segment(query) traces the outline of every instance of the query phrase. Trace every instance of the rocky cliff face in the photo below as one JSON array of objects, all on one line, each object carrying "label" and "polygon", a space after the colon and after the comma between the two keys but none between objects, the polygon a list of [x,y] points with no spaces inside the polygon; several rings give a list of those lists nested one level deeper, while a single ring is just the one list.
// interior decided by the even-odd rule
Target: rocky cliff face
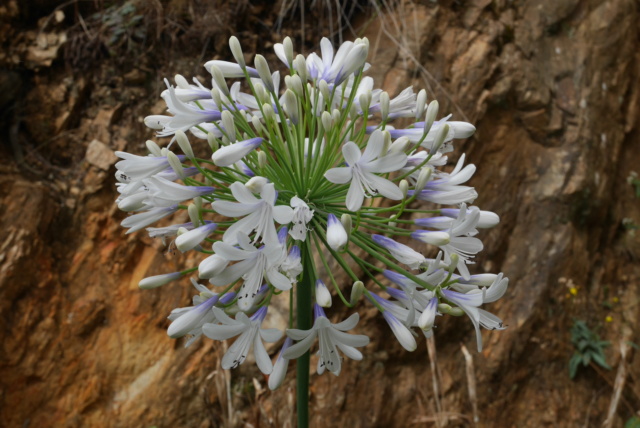
[{"label": "rocky cliff face", "polygon": [[[428,89],[446,111],[477,124],[478,133],[455,152],[466,152],[479,169],[471,183],[480,190],[479,206],[500,213],[502,224],[482,236],[486,247],[477,270],[502,271],[512,280],[507,297],[491,308],[510,325],[506,332],[484,332],[485,352],[475,354],[470,323],[465,319],[445,319],[431,343],[410,354],[389,338],[387,326],[374,316],[365,316],[362,330],[372,338],[361,363],[347,362],[340,377],[312,375],[312,426],[459,426],[514,427],[622,425],[640,409],[640,358],[628,342],[639,343],[640,241],[631,228],[640,221],[640,203],[626,177],[639,168],[638,105],[640,101],[638,3],[631,0],[518,2],[477,0],[417,4],[399,1],[393,11],[370,8],[353,16],[353,28],[370,39],[374,78],[393,94],[411,84]],[[264,377],[250,363],[228,373],[218,367],[223,349],[206,340],[186,349],[166,336],[167,313],[187,302],[191,293],[186,283],[143,292],[136,285],[142,277],[177,270],[186,260],[140,233],[126,236],[118,223],[125,217],[114,206],[113,150],[144,151],[144,141],[153,134],[140,123],[145,115],[162,111],[158,98],[164,75],[203,74],[202,58],[227,57],[226,38],[236,31],[248,52],[263,51],[280,38],[270,33],[277,18],[266,5],[245,5],[214,14],[188,2],[158,3],[153,9],[131,1],[133,13],[117,9],[92,10],[78,4],[54,10],[55,2],[12,2],[0,7],[0,91],[2,154],[0,225],[5,237],[0,244],[0,317],[3,337],[0,358],[0,425],[9,427],[88,426],[292,426],[294,418],[294,380],[291,376],[275,394],[267,391]],[[575,319],[583,319],[611,344],[606,353],[611,372],[593,363],[570,381],[567,364],[574,350],[569,331]],[[283,33],[301,36],[297,10],[283,23]],[[306,37],[311,48],[317,29],[307,10]],[[127,28],[124,36],[114,34],[118,24]],[[113,27],[100,17],[120,18]]]}]

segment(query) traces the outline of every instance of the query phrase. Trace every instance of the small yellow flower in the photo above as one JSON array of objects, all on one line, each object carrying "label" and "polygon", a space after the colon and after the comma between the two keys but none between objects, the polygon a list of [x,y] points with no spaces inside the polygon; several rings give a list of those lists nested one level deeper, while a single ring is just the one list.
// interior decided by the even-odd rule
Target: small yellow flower
[{"label": "small yellow flower", "polygon": [[576,296],[578,293],[578,289],[575,287],[571,287],[569,290],[570,294],[574,296]]},{"label": "small yellow flower", "polygon": [[605,321],[609,323],[613,321],[613,319],[609,314],[607,317],[606,315]]},{"label": "small yellow flower", "polygon": [[617,297],[613,297],[612,299],[613,303],[617,303],[619,302],[619,298]]}]

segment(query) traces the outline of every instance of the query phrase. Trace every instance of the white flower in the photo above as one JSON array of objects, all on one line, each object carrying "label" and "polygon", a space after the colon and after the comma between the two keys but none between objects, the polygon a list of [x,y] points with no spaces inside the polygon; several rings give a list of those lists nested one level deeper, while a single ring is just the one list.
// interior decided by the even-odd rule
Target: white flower
[{"label": "white flower", "polygon": [[355,313],[345,320],[336,324],[331,323],[320,306],[315,303],[314,308],[315,319],[313,327],[309,330],[288,329],[286,334],[293,339],[299,341],[284,352],[283,357],[287,359],[294,359],[299,357],[309,350],[317,336],[319,340],[319,358],[316,372],[321,375],[326,369],[337,376],[341,370],[341,359],[337,352],[338,348],[348,357],[355,360],[362,360],[362,354],[355,347],[366,346],[369,342],[369,337],[362,335],[352,335],[345,332],[354,328],[359,320],[359,315]]},{"label": "white flower", "polygon": [[301,256],[299,246],[293,245],[290,250],[284,262],[280,265],[280,269],[292,282],[296,282],[297,277],[302,273],[303,267],[301,261]]},{"label": "white flower", "polygon": [[387,249],[398,261],[407,265],[412,269],[417,269],[423,265],[426,261],[425,257],[421,254],[409,247],[385,236],[375,234],[371,237],[377,244]]},{"label": "white flower", "polygon": [[348,237],[343,225],[337,218],[335,215],[329,213],[327,221],[327,232],[326,236],[327,242],[331,249],[335,251],[340,251],[346,244],[348,240]]},{"label": "white flower", "polygon": [[211,309],[219,301],[219,296],[216,294],[204,301],[192,307],[175,309],[172,312],[173,317],[169,316],[172,321],[167,331],[168,336],[172,338],[179,338],[200,327],[215,320],[215,316]]},{"label": "white flower", "polygon": [[507,289],[509,281],[509,278],[504,278],[501,272],[495,279],[493,283],[487,288],[483,290],[483,303],[489,303],[494,302],[501,298],[505,293]]},{"label": "white flower", "polygon": [[[159,157],[151,156],[139,156],[119,151],[114,152],[119,158],[123,159],[115,164],[121,181],[125,182],[136,181],[153,176],[171,167],[166,156]],[[182,162],[185,159],[185,155],[177,155]]]},{"label": "white flower", "polygon": [[198,271],[199,277],[203,279],[208,279],[214,276],[219,274],[228,266],[229,260],[226,259],[217,254],[215,254],[206,258],[199,264]]},{"label": "white flower", "polygon": [[[242,67],[238,64],[226,61],[216,60],[205,62],[204,66],[207,71],[211,73],[212,66],[218,67],[222,73],[226,78],[241,78],[245,77]],[[257,70],[251,67],[246,67],[248,74],[252,77],[259,77]]]},{"label": "white flower", "polygon": [[346,206],[351,211],[357,211],[361,208],[365,195],[374,196],[378,193],[392,200],[400,200],[403,196],[402,191],[391,181],[377,175],[373,173],[387,173],[396,171],[405,166],[407,157],[404,153],[393,153],[381,157],[384,144],[384,137],[382,131],[376,131],[369,138],[365,151],[361,153],[357,145],[353,142],[347,142],[342,149],[343,154],[348,166],[344,167],[332,168],[325,173],[325,178],[331,182],[338,184],[343,184],[351,182],[346,199]]},{"label": "white flower", "polygon": [[162,95],[167,105],[169,112],[174,115],[167,120],[162,121],[163,128],[161,132],[158,132],[157,136],[168,136],[173,135],[177,130],[186,131],[193,127],[202,123],[217,121],[221,119],[220,107],[216,105],[212,100],[199,100],[199,105],[195,105],[181,101],[176,95],[175,90],[166,80],[165,82],[168,88]]},{"label": "white flower", "polygon": [[148,211],[143,212],[127,217],[121,222],[121,226],[130,229],[125,233],[128,234],[146,227],[167,216],[172,214],[177,211],[179,205],[173,205],[171,206],[154,208]]},{"label": "white flower", "polygon": [[435,323],[435,318],[437,314],[438,299],[435,297],[433,297],[424,309],[418,320],[418,326],[422,329],[424,333],[427,338],[431,337],[433,334],[432,330]]},{"label": "white flower", "polygon": [[245,311],[250,310],[265,276],[270,284],[281,290],[289,290],[292,285],[291,280],[278,271],[282,258],[282,249],[280,245],[267,245],[258,249],[250,243],[249,239],[245,233],[239,231],[237,238],[240,249],[221,241],[214,243],[213,249],[216,254],[229,261],[238,261],[238,263],[227,267],[221,272],[211,277],[209,281],[214,285],[221,286],[233,283],[242,277],[244,281],[238,292],[238,305],[241,310]]},{"label": "white flower", "polygon": [[218,200],[212,203],[213,209],[224,216],[231,217],[247,216],[237,221],[224,232],[223,241],[233,245],[238,242],[236,234],[240,231],[248,234],[255,230],[254,244],[261,237],[265,244],[279,245],[274,220],[281,224],[288,224],[293,219],[293,211],[289,206],[283,205],[275,206],[277,196],[273,182],[265,184],[260,194],[262,199],[257,199],[242,183],[236,182],[228,186],[238,203]]},{"label": "white flower", "polygon": [[444,297],[462,309],[470,318],[474,326],[476,333],[478,352],[482,352],[482,337],[479,329],[480,325],[488,329],[495,330],[501,330],[506,328],[498,317],[488,312],[478,308],[483,302],[483,293],[478,291],[465,294],[450,290],[444,289],[442,291]]},{"label": "white flower", "polygon": [[[472,125],[466,122],[458,122],[454,121],[450,122],[447,120],[452,116],[450,115],[433,123],[426,137],[420,145],[430,151],[432,151],[434,143],[440,130],[445,124],[449,126],[449,130],[445,138],[445,143],[456,139],[462,139],[470,137],[475,132],[476,128]],[[416,122],[413,128],[389,130],[390,134],[393,139],[405,136],[409,138],[414,144],[421,140],[424,134],[424,122]],[[449,146],[445,144],[438,150],[445,154],[453,149]]]},{"label": "white flower", "polygon": [[417,344],[413,336],[408,328],[402,323],[390,312],[390,311],[386,310],[383,312],[383,316],[390,327],[395,336],[398,341],[407,351],[412,352],[417,348]]},{"label": "white flower", "polygon": [[268,385],[270,390],[275,390],[281,386],[286,376],[289,361],[283,357],[283,353],[291,346],[293,342],[291,338],[287,337],[273,367],[273,369],[269,377],[268,381]]},{"label": "white flower", "polygon": [[[412,86],[406,88],[398,95],[394,99],[390,100],[389,107],[389,112],[388,119],[391,120],[401,117],[414,117],[416,108],[416,95],[413,90]],[[378,103],[372,105],[369,110],[371,112],[379,112],[381,109],[381,104],[376,101],[380,99],[379,94],[377,94],[377,97],[371,97]]]},{"label": "white flower", "polygon": [[212,159],[216,166],[223,167],[227,167],[241,160],[249,153],[262,144],[263,139],[259,137],[237,142],[220,148],[212,154]]},{"label": "white flower", "polygon": [[[471,202],[477,198],[477,193],[473,187],[465,186],[461,186],[460,184],[467,182],[475,172],[475,166],[471,164],[462,169],[465,157],[464,153],[460,158],[455,168],[450,174],[440,173],[438,179],[433,180],[428,183],[423,190],[418,193],[417,199],[431,202],[441,204],[453,205],[465,202]],[[413,191],[408,191],[411,196]]]},{"label": "white flower", "polygon": [[249,352],[253,349],[258,368],[265,374],[271,374],[273,366],[262,340],[272,343],[280,339],[282,332],[276,329],[264,329],[260,328],[267,314],[267,307],[262,307],[250,317],[241,312],[237,314],[235,320],[231,318],[220,309],[213,307],[213,311],[216,318],[221,324],[205,324],[202,328],[205,335],[214,340],[225,340],[238,335],[238,339],[231,345],[223,357],[221,363],[223,369],[236,368],[244,362]]},{"label": "white flower", "polygon": [[293,209],[292,227],[288,233],[296,240],[305,241],[307,233],[307,225],[313,217],[314,211],[310,209],[308,205],[301,199],[296,196],[291,198],[290,204]]},{"label": "white flower", "polygon": [[148,187],[148,194],[145,203],[156,207],[168,207],[196,197],[208,195],[214,192],[215,188],[208,186],[189,186],[181,185],[160,177],[156,175],[142,181]]},{"label": "white flower", "polygon": [[179,272],[175,272],[173,273],[164,274],[148,277],[143,279],[138,283],[139,288],[144,289],[150,289],[159,287],[167,284],[181,277],[183,273]]},{"label": "white flower", "polygon": [[351,76],[356,71],[365,66],[366,58],[368,54],[368,43],[364,40],[359,40],[354,43],[349,41],[343,43],[339,48],[334,57],[334,53],[333,46],[327,38],[323,38],[320,43],[321,47],[322,60],[317,54],[312,53],[308,56],[306,61],[309,77],[313,79],[321,80],[338,85]]},{"label": "white flower", "polygon": [[210,235],[217,227],[217,223],[208,222],[208,223],[197,228],[191,230],[178,236],[175,242],[177,247],[179,251],[184,252],[192,249],[199,245],[202,241]]}]

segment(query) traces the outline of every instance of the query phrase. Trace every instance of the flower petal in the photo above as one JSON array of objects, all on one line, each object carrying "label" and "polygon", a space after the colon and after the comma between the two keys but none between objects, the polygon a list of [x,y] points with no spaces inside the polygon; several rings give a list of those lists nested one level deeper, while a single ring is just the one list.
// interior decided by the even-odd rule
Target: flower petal
[{"label": "flower petal", "polygon": [[373,188],[380,194],[385,197],[394,200],[399,200],[403,198],[403,194],[399,187],[389,180],[378,176],[369,172],[362,172],[369,185]]},{"label": "flower petal", "polygon": [[346,207],[351,211],[355,212],[359,210],[362,206],[364,199],[365,194],[362,185],[359,180],[355,179],[351,181],[351,183],[346,198]]},{"label": "flower petal", "polygon": [[339,167],[337,168],[333,168],[326,171],[324,175],[327,180],[333,183],[338,184],[344,184],[348,182],[352,179],[352,172],[351,168],[347,167]]},{"label": "flower petal", "polygon": [[342,149],[342,152],[345,160],[349,166],[355,165],[360,159],[362,155],[359,148],[356,143],[350,141],[345,143]]}]

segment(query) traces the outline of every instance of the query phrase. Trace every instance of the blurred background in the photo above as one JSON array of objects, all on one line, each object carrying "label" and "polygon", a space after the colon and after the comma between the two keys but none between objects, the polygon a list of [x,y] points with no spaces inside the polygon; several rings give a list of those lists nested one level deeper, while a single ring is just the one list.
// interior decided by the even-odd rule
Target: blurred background
[{"label": "blurred background", "polygon": [[265,378],[251,362],[227,373],[219,368],[224,346],[205,339],[188,348],[166,336],[167,316],[173,308],[188,305],[192,292],[188,281],[144,292],[136,286],[143,277],[177,270],[189,262],[141,233],[126,235],[119,224],[126,215],[116,209],[114,175],[117,149],[145,155],[145,140],[155,138],[142,122],[145,116],[164,112],[163,79],[179,74],[209,81],[202,64],[209,59],[231,59],[227,38],[237,35],[250,63],[255,53],[263,53],[274,67],[278,62],[271,47],[285,36],[292,37],[296,51],[309,54],[325,35],[335,43],[365,36],[370,40],[371,77],[393,97],[410,84],[439,100],[441,112],[477,125],[476,136],[456,146],[453,161],[464,152],[479,169],[470,183],[479,191],[478,206],[501,215],[501,225],[479,235],[486,246],[472,272],[503,272],[511,279],[507,296],[489,308],[510,326],[503,332],[483,332],[485,350],[477,354],[472,326],[467,318],[441,317],[434,341],[409,354],[391,336],[387,325],[370,305],[362,304],[359,331],[372,337],[362,362],[347,360],[340,377],[311,375],[311,410],[313,427],[640,427],[640,264],[640,179],[640,141],[638,131],[640,92],[639,2],[632,0],[544,0],[540,1],[474,0],[249,1],[159,0],[102,1],[4,0],[0,5],[0,231],[0,427],[272,427],[295,426],[294,370],[277,392],[269,392]]}]

